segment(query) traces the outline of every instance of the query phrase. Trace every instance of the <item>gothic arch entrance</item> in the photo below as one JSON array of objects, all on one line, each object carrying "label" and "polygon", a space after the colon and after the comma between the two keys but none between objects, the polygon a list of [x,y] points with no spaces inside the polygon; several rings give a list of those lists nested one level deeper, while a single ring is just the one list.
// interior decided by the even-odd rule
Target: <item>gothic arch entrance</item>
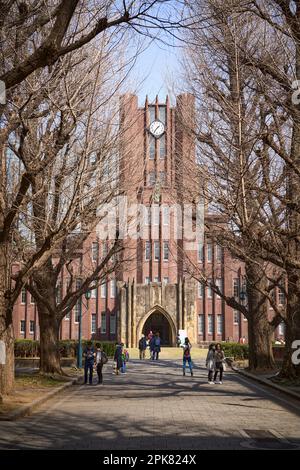
[{"label": "gothic arch entrance", "polygon": [[154,333],[159,332],[161,338],[161,342],[163,346],[175,346],[176,330],[173,321],[170,316],[163,308],[159,306],[155,306],[143,317],[139,323],[137,330],[137,338],[141,338],[141,334],[148,335],[151,330]]}]

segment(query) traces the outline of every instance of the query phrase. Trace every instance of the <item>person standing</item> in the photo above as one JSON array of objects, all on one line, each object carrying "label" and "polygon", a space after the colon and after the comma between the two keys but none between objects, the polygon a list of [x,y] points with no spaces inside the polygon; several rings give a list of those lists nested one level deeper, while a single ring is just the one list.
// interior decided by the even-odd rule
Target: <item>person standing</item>
[{"label": "person standing", "polygon": [[116,367],[115,371],[116,375],[118,375],[120,370],[122,367],[122,349],[124,345],[123,343],[119,344],[120,343],[117,343],[114,355],[114,362],[116,363]]},{"label": "person standing", "polygon": [[161,340],[159,334],[159,332],[157,332],[154,337],[153,354],[153,360],[158,360],[160,351],[161,351]]},{"label": "person standing", "polygon": [[139,354],[140,360],[145,359],[145,352],[147,347],[147,343],[146,339],[144,335],[142,335],[141,339],[139,341]]},{"label": "person standing", "polygon": [[89,376],[89,384],[92,385],[93,373],[94,362],[95,356],[95,352],[91,342],[88,342],[86,347],[83,353],[84,359],[85,357],[84,370],[84,384],[87,384],[88,378],[88,374]]},{"label": "person standing", "polygon": [[150,357],[151,360],[154,360],[154,348],[155,336],[151,336],[153,337],[149,340]]},{"label": "person standing", "polygon": [[191,376],[193,376],[192,362],[191,357],[191,350],[192,346],[190,342],[188,337],[186,337],[182,346],[183,350],[183,376],[185,376],[186,362],[188,362],[189,369],[190,369]]},{"label": "person standing", "polygon": [[[223,352],[222,347],[220,343],[217,343],[214,355],[215,366],[214,383],[217,384],[222,384],[223,375],[224,369],[223,364],[225,357],[224,350]],[[220,378],[219,376],[219,381],[217,381],[217,377],[219,371]]]},{"label": "person standing", "polygon": [[103,376],[102,372],[103,366],[106,362],[107,364],[107,358],[106,354],[103,350],[101,346],[102,345],[99,345],[96,350],[96,369],[98,377],[98,384],[102,384],[103,382]]},{"label": "person standing", "polygon": [[215,367],[215,356],[214,358],[215,352],[215,348],[214,344],[210,344],[206,359],[206,366],[208,370],[208,383],[210,384],[214,384],[213,379],[213,375]]}]

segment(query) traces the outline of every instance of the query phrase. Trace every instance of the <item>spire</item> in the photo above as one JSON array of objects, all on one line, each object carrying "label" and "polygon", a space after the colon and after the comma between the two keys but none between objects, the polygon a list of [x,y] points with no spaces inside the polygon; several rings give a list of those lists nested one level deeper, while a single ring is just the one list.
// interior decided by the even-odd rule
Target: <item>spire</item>
[{"label": "spire", "polygon": [[145,104],[145,108],[149,107],[148,106],[148,95],[146,95]]}]

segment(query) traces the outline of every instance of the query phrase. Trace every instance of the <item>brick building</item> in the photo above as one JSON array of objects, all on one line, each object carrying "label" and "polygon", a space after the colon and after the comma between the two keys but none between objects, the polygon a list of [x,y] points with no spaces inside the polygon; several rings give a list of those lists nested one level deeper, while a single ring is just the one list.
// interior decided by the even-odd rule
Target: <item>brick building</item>
[{"label": "brick building", "polygon": [[[195,151],[195,140],[189,131],[194,119],[194,99],[192,95],[184,94],[177,97],[176,106],[171,106],[168,98],[162,103],[149,104],[147,98],[144,107],[139,107],[137,96],[128,94],[121,97],[120,104],[121,139],[120,144],[120,185],[129,205],[139,205],[143,207],[143,237],[125,237],[120,268],[104,284],[92,290],[90,300],[83,298],[62,321],[60,335],[62,339],[78,339],[80,312],[82,316],[82,337],[87,338],[96,338],[107,341],[121,340],[129,346],[136,346],[141,334],[159,330],[164,344],[175,345],[177,330],[184,329],[193,343],[230,339],[237,342],[243,336],[248,339],[247,322],[241,314],[230,307],[209,288],[191,278],[186,269],[186,259],[191,260],[192,264],[204,270],[208,277],[212,272],[216,282],[226,295],[240,297],[243,290],[243,266],[221,247],[212,243],[204,233],[204,239],[191,249],[184,238],[178,240],[178,225],[175,213],[172,209],[175,205],[181,207],[186,203],[195,204],[201,200],[201,183],[198,179]],[[29,293],[24,288],[15,307],[14,318],[15,337],[39,339],[38,317],[35,304]],[[87,263],[98,263],[108,246],[99,241],[96,234],[85,243],[83,251]],[[66,291],[67,274],[63,272],[57,290],[59,296]],[[204,214],[205,225],[214,224],[217,219],[205,208]],[[281,292],[274,291],[279,303],[285,300],[280,298]],[[283,332],[280,326],[276,335],[281,336]]]}]

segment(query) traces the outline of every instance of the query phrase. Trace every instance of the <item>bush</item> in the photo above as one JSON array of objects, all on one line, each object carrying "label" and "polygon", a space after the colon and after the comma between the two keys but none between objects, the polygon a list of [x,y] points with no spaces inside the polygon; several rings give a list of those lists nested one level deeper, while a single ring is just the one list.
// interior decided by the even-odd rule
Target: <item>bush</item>
[{"label": "bush", "polygon": [[231,342],[223,342],[221,343],[223,351],[226,357],[233,357],[235,361],[236,360],[241,360],[248,359],[249,357],[249,348],[248,344],[243,344]]},{"label": "bush", "polygon": [[[16,339],[14,348],[15,352],[15,357],[39,357],[40,353],[40,348],[39,341],[28,339]],[[71,358],[76,357],[78,346],[78,341],[72,340],[60,340],[58,344],[59,349],[61,357]],[[115,342],[109,342],[91,341],[95,348],[97,344],[101,344],[105,353],[106,353],[108,357],[112,357],[114,355],[115,347]],[[82,340],[82,349],[84,350],[89,340]]]}]

